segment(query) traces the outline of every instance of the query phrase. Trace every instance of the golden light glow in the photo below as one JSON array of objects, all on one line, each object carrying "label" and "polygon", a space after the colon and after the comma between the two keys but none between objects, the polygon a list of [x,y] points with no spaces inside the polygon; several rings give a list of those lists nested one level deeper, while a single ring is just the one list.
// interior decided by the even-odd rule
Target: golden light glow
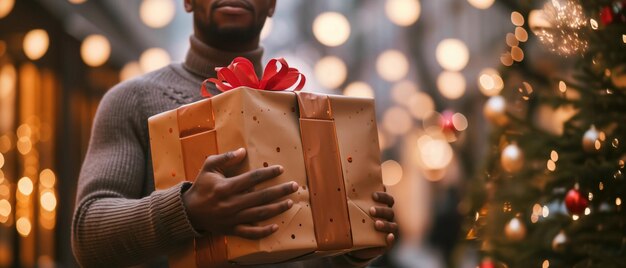
[{"label": "golden light glow", "polygon": [[556,167],[556,163],[552,160],[550,158],[547,162],[547,166],[546,164],[548,170],[551,171],[555,171]]},{"label": "golden light glow", "polygon": [[542,216],[545,218],[549,216],[549,209],[548,207],[544,205],[542,209]]},{"label": "golden light glow", "polygon": [[512,33],[507,33],[505,40],[506,40],[506,44],[510,47],[518,46],[519,45],[519,41],[516,36]]},{"label": "golden light glow", "polygon": [[536,31],[543,28],[548,28],[552,27],[552,24],[550,23],[546,14],[543,10],[537,9],[530,11],[530,12],[528,16],[528,22],[529,26],[532,31]]},{"label": "golden light glow", "polygon": [[10,94],[15,93],[16,79],[17,74],[15,68],[12,64],[4,64],[0,72],[0,98],[8,98]]},{"label": "golden light glow", "polygon": [[502,54],[500,58],[501,63],[505,66],[511,66],[513,63],[514,62],[510,52],[505,52],[507,53]]},{"label": "golden light glow", "polygon": [[409,100],[409,108],[411,115],[415,118],[419,120],[423,120],[429,117],[433,114],[435,109],[435,105],[433,99],[427,94],[423,92],[418,92],[411,96]]},{"label": "golden light glow", "polygon": [[410,106],[410,98],[418,92],[417,86],[415,83],[409,80],[403,80],[394,84],[391,90],[391,94],[392,98],[396,103],[405,105],[406,106]]},{"label": "golden light glow", "polygon": [[623,43],[626,43],[626,34],[624,34],[623,36],[622,34],[622,39]]},{"label": "golden light glow", "polygon": [[32,130],[28,124],[21,124],[18,128],[16,132],[18,138],[30,138],[32,134]]},{"label": "golden light glow", "polygon": [[273,20],[271,17],[267,17],[265,23],[260,34],[260,39],[263,40],[268,36],[270,35],[273,28]]},{"label": "golden light glow", "polygon": [[458,131],[462,131],[466,130],[468,126],[468,122],[466,117],[463,114],[459,113],[455,113],[452,117],[452,121],[454,128]]},{"label": "golden light glow", "polygon": [[436,52],[436,58],[439,64],[445,69],[449,71],[459,71],[463,69],[468,64],[469,60],[469,51],[465,43],[460,40],[456,39],[444,39],[437,45]]},{"label": "golden light glow", "polygon": [[521,62],[524,58],[524,54],[521,48],[515,46],[511,48],[511,56],[514,61]]},{"label": "golden light glow", "polygon": [[329,89],[335,89],[339,87],[345,80],[347,76],[347,68],[345,63],[340,58],[333,56],[326,56],[319,60],[315,65],[314,69],[316,78],[321,85]]},{"label": "golden light glow", "polygon": [[481,9],[486,9],[492,6],[494,2],[494,0],[468,0],[469,3],[476,8]]},{"label": "golden light glow", "polygon": [[478,84],[480,91],[486,96],[495,96],[499,94],[503,88],[504,84],[503,80],[499,74],[498,71],[492,68],[486,68],[481,71],[479,75]]},{"label": "golden light glow", "polygon": [[559,90],[561,93],[565,93],[567,89],[567,86],[565,82],[563,81],[559,81],[559,87],[558,85]]},{"label": "golden light glow", "polygon": [[170,57],[168,53],[164,49],[158,48],[150,48],[143,52],[140,57],[139,63],[142,70],[146,73],[151,72],[166,66],[171,62]]},{"label": "golden light glow", "polygon": [[437,86],[441,95],[447,98],[452,100],[460,98],[465,92],[466,86],[466,82],[464,77],[461,73],[457,72],[443,71],[438,77],[437,82]]},{"label": "golden light glow", "polygon": [[514,25],[520,27],[518,26],[523,26],[525,21],[524,22],[524,18],[522,14],[516,11],[513,11],[511,14],[511,21],[513,24]]},{"label": "golden light glow", "polygon": [[18,140],[17,144],[17,148],[20,154],[25,155],[29,153],[31,151],[32,147],[32,143],[29,137],[20,137]]},{"label": "golden light glow", "polygon": [[57,203],[57,200],[54,194],[54,193],[47,191],[42,194],[40,198],[40,203],[43,209],[44,209],[48,211],[54,211],[56,207]]},{"label": "golden light glow", "polygon": [[451,147],[448,142],[442,139],[436,139],[428,135],[424,135],[418,138],[417,145],[420,159],[426,169],[435,170],[439,170],[444,168],[448,166],[451,161],[453,156],[453,152]]},{"label": "golden light glow", "polygon": [[109,42],[105,36],[99,35],[88,35],[83,41],[81,45],[81,57],[85,63],[89,66],[93,67],[97,67],[103,65],[109,58],[111,51],[111,47]]},{"label": "golden light glow", "polygon": [[143,0],[140,7],[139,14],[142,21],[148,26],[154,28],[160,28],[165,26],[171,22],[174,17],[175,13],[175,4],[173,0]]},{"label": "golden light glow", "polygon": [[387,186],[391,186],[395,185],[400,182],[403,176],[403,170],[401,165],[397,162],[393,160],[388,160],[384,162],[383,162],[381,166],[382,174],[383,184]]},{"label": "golden light glow", "polygon": [[313,33],[317,40],[324,45],[328,46],[333,47],[341,45],[347,41],[350,35],[350,25],[347,19],[342,14],[335,12],[326,12],[322,13],[316,17],[313,23]]},{"label": "golden light glow", "polygon": [[49,38],[48,34],[45,30],[41,29],[35,29],[28,32],[25,36],[23,42],[23,48],[24,52],[29,59],[34,60],[40,59],[47,52],[49,45]]},{"label": "golden light glow", "polygon": [[413,126],[413,121],[407,110],[398,106],[395,106],[390,108],[384,113],[383,118],[383,126],[387,132],[397,135],[401,135],[405,134],[409,132]]},{"label": "golden light glow", "polygon": [[421,6],[419,0],[387,0],[385,7],[386,14],[389,19],[395,24],[401,26],[408,26],[414,24],[418,19],[420,15],[421,11]]},{"label": "golden light glow", "polygon": [[24,217],[20,217],[16,222],[16,229],[21,236],[26,237],[30,234],[32,226],[31,227],[31,223],[29,219]]},{"label": "golden light glow", "polygon": [[542,268],[549,268],[550,264],[549,260],[544,260],[542,264]]},{"label": "golden light glow", "polygon": [[0,155],[0,168],[2,168],[4,166],[5,160],[4,156],[1,152]]},{"label": "golden light glow", "polygon": [[501,95],[497,95],[489,98],[484,107],[483,112],[486,118],[496,125],[502,126],[508,122],[508,118],[506,114],[506,100]]},{"label": "golden light glow", "polygon": [[394,82],[399,80],[405,77],[408,73],[409,67],[409,63],[406,57],[402,52],[395,50],[387,50],[380,54],[377,59],[376,66],[377,71],[380,76],[384,79],[388,81]]},{"label": "golden light glow", "polygon": [[572,219],[575,221],[577,221],[580,217],[577,215],[572,215]]},{"label": "golden light glow", "polygon": [[131,61],[131,62],[126,63],[123,67],[120,72],[120,81],[123,81],[131,79],[144,73],[139,62],[135,61]]},{"label": "golden light glow", "polygon": [[528,39],[528,32],[522,27],[516,27],[515,32],[515,38],[521,42],[526,42]]},{"label": "golden light glow", "polygon": [[617,206],[621,206],[622,202],[621,198],[617,197],[619,198],[616,198],[615,203]]},{"label": "golden light glow", "polygon": [[507,172],[512,173],[519,171],[523,167],[524,161],[524,152],[515,144],[513,143],[506,146],[502,151],[500,160],[502,166]]},{"label": "golden light glow", "polygon": [[40,172],[39,179],[40,185],[46,188],[53,188],[55,184],[56,180],[56,177],[53,171],[49,169],[45,169]]},{"label": "golden light glow", "polygon": [[0,0],[0,19],[6,17],[12,10],[14,6],[15,2],[15,0]]},{"label": "golden light glow", "polygon": [[550,155],[550,159],[555,162],[557,162],[559,157],[558,152],[557,152],[554,150],[552,150]]},{"label": "golden light glow", "polygon": [[24,195],[30,195],[33,191],[33,184],[32,180],[28,177],[22,177],[18,182],[18,191]]},{"label": "golden light glow", "polygon": [[9,216],[12,210],[11,204],[10,204],[8,200],[4,199],[1,199],[0,202],[0,216],[5,217],[5,218]]},{"label": "golden light glow", "polygon": [[345,89],[343,93],[343,95],[353,97],[370,98],[374,98],[374,92],[373,90],[367,83],[359,81],[357,81],[349,84]]},{"label": "golden light glow", "polygon": [[75,4],[81,4],[87,1],[88,0],[68,0],[70,3]]},{"label": "golden light glow", "polygon": [[0,196],[8,198],[10,194],[10,189],[9,185],[5,184],[0,184]]}]

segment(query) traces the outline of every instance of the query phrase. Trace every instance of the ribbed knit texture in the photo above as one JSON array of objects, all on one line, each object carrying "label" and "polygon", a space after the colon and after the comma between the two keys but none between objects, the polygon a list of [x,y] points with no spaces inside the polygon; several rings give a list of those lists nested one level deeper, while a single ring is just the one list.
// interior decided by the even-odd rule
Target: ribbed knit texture
[{"label": "ribbed knit texture", "polygon": [[[165,255],[183,241],[199,235],[193,229],[186,214],[181,195],[189,187],[190,183],[182,183],[166,190],[154,191],[153,171],[151,162],[147,120],[151,116],[201,99],[200,86],[204,79],[215,76],[214,68],[228,65],[235,56],[244,56],[254,63],[259,75],[261,71],[262,48],[246,53],[230,53],[216,50],[207,46],[192,36],[190,40],[191,48],[183,64],[172,64],[161,69],[119,84],[106,93],[99,106],[95,119],[88,151],[80,173],[77,196],[72,228],[72,249],[79,263],[86,267],[115,267],[137,265],[156,267],[168,267]],[[324,265],[347,265],[347,258],[339,257],[312,261],[270,266],[275,267],[318,267]],[[214,94],[220,93],[214,88],[209,89]]]}]

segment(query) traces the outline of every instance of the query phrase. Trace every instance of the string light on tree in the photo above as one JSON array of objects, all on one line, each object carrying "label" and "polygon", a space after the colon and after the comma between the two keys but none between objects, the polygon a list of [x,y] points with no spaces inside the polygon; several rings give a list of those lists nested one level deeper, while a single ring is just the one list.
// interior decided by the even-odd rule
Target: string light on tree
[{"label": "string light on tree", "polygon": [[0,19],[6,17],[12,10],[14,6],[15,2],[15,0],[4,0],[0,1]]},{"label": "string light on tree", "polygon": [[503,88],[504,87],[504,83],[498,71],[492,68],[486,68],[481,71],[479,75],[478,82],[479,88],[482,93],[486,96],[494,96],[498,95]]},{"label": "string light on tree", "polygon": [[[542,20],[537,24],[538,21],[532,21],[531,27],[542,43],[550,50],[564,56],[579,54],[587,50],[589,44],[584,33],[585,27],[587,26],[588,20],[585,15],[582,7],[577,1],[571,0],[551,0],[544,7],[542,15],[537,15],[531,19]],[[546,19],[545,23],[542,19]]]},{"label": "string light on tree", "polygon": [[564,231],[562,229],[554,238],[552,241],[552,249],[556,251],[560,251],[564,249],[563,248],[564,245],[567,241],[567,237]]}]

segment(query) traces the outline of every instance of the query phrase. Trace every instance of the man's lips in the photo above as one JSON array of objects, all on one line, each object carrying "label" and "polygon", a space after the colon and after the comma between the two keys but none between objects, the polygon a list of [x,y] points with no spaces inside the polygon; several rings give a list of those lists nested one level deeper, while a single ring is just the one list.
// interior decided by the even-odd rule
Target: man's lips
[{"label": "man's lips", "polygon": [[213,10],[229,15],[239,15],[252,12],[252,8],[248,3],[244,1],[230,0],[226,0],[218,2],[215,6]]}]

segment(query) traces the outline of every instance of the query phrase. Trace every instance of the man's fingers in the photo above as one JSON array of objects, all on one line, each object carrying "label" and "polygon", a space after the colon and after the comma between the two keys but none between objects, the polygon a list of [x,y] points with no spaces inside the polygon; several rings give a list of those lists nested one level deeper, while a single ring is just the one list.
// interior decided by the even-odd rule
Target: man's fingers
[{"label": "man's fingers", "polygon": [[287,182],[260,190],[249,193],[244,194],[238,198],[234,206],[237,211],[249,208],[267,204],[275,200],[283,197],[293,193],[297,191],[299,186],[296,182]]},{"label": "man's fingers", "polygon": [[370,214],[374,217],[381,218],[391,222],[392,221],[394,220],[395,215],[393,209],[386,207],[371,207],[370,210]]},{"label": "man's fingers", "polygon": [[225,169],[229,168],[241,162],[245,158],[246,152],[244,148],[239,148],[239,149],[221,154],[208,156],[205,161],[203,167],[203,171],[217,171],[223,173]]},{"label": "man's fingers", "polygon": [[284,172],[284,170],[282,166],[275,165],[270,167],[255,169],[234,177],[228,179],[230,189],[232,193],[238,193],[253,187],[257,184],[270,179],[276,177]]},{"label": "man's fingers", "polygon": [[386,238],[386,241],[388,246],[392,246],[395,241],[395,235],[393,233],[389,233]]},{"label": "man's fingers", "polygon": [[395,202],[393,197],[387,193],[385,192],[374,192],[372,198],[377,202],[385,204],[391,207],[393,206]]},{"label": "man's fingers", "polygon": [[269,219],[278,215],[290,209],[293,205],[293,200],[285,200],[282,201],[262,206],[249,208],[242,211],[235,216],[238,223],[253,223]]},{"label": "man's fingers", "polygon": [[265,226],[259,227],[260,226],[243,225],[238,225],[234,227],[233,233],[234,235],[253,240],[260,239],[264,237],[268,236],[275,232],[278,228],[278,224],[274,224]]},{"label": "man's fingers", "polygon": [[398,227],[396,223],[395,222],[391,222],[379,220],[376,220],[375,223],[375,229],[380,232],[389,233],[396,233],[398,229]]}]

